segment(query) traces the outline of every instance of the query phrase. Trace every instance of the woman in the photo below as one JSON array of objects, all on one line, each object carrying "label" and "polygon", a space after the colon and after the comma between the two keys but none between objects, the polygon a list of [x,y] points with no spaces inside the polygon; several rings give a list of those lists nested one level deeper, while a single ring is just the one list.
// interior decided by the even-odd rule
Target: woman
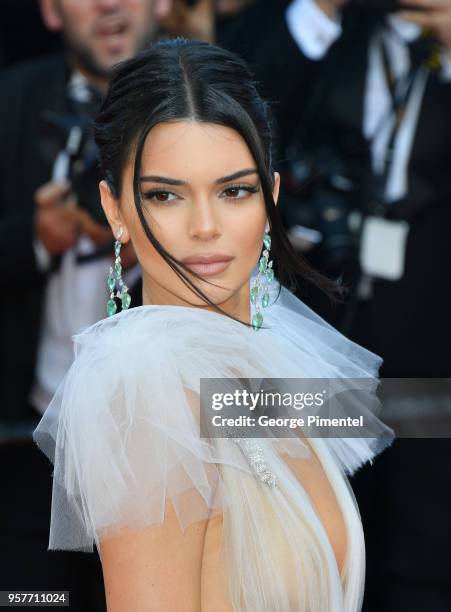
[{"label": "woman", "polygon": [[[116,238],[116,260],[107,278],[110,295],[107,306],[109,317],[75,335],[76,359],[33,435],[37,443],[55,464],[52,515],[49,548],[93,551],[94,542],[101,556],[109,612],[151,611],[218,612],[357,611],[361,607],[364,579],[364,542],[359,514],[347,477],[391,442],[393,434],[357,396],[339,400],[348,378],[369,380],[369,401],[373,399],[381,358],[343,337],[292,294],[285,286],[298,274],[332,292],[335,285],[310,269],[289,245],[277,214],[279,175],[272,170],[269,107],[260,98],[247,67],[235,55],[207,43],[178,39],[160,42],[117,67],[96,122],[95,135],[105,179],[100,184],[102,205]],[[293,379],[335,379],[335,415],[363,414],[378,437],[332,438],[306,437],[301,429],[263,428],[254,439],[250,428],[214,434],[205,397],[200,398],[201,379],[229,381],[243,392],[256,381],[271,379],[278,390],[293,390]],[[128,310],[130,299],[121,277],[120,248],[131,240],[143,271],[143,306]],[[211,423],[206,435],[200,435],[199,427]],[[120,299],[123,311],[115,314]]]}]

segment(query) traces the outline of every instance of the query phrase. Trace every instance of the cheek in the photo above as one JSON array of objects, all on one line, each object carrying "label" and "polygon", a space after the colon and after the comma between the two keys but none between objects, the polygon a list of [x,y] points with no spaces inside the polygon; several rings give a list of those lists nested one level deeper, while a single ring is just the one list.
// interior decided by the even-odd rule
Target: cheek
[{"label": "cheek", "polygon": [[129,0],[126,6],[128,12],[128,16],[133,24],[135,31],[148,31],[149,29],[153,29],[153,22],[154,18],[152,12],[152,3],[147,0]]},{"label": "cheek", "polygon": [[227,232],[230,237],[230,241],[235,245],[236,252],[239,257],[248,260],[250,265],[254,265],[257,262],[263,246],[263,237],[266,220],[266,212],[262,203],[254,207],[245,210],[239,211],[228,219],[228,227]]},{"label": "cheek", "polygon": [[[177,257],[180,253],[180,249],[181,245],[186,239],[188,220],[186,212],[182,207],[170,206],[167,208],[155,206],[148,206],[144,205],[143,210],[146,221],[149,228],[153,235],[167,251]],[[151,246],[138,218],[135,224],[139,233]]]},{"label": "cheek", "polygon": [[150,9],[151,5],[155,3],[155,0],[127,0],[125,4],[128,10],[135,12],[141,15],[146,15],[150,13]]},{"label": "cheek", "polygon": [[66,21],[65,27],[79,36],[85,36],[92,30],[95,19],[94,11],[90,9],[86,2],[70,2],[66,9],[65,21]]},{"label": "cheek", "polygon": [[[136,254],[143,268],[149,268],[149,264],[154,265],[161,257],[150,241],[137,215],[134,215],[133,218],[127,224],[130,229],[130,236],[136,252]],[[148,225],[156,239],[162,243],[161,233],[155,230],[155,226],[147,221]],[[165,246],[164,241],[162,246]]]},{"label": "cheek", "polygon": [[[169,270],[168,266],[159,253],[150,241],[143,227],[136,211],[134,208],[124,211],[124,219],[129,229],[131,239],[138,259],[143,269],[154,278],[158,278],[162,275],[167,277]],[[184,224],[182,215],[172,215],[168,218],[167,214],[160,215],[152,210],[152,217],[143,208],[147,224],[153,235],[168,252],[176,257],[178,256],[177,248],[180,248],[180,237],[184,235]]]}]

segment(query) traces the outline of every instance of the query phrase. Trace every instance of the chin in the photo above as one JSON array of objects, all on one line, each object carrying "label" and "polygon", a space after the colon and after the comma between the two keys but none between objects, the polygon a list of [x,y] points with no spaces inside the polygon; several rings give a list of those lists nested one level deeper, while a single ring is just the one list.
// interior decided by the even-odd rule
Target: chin
[{"label": "chin", "polygon": [[[201,286],[200,288],[207,297],[216,305],[220,306],[224,303],[231,299],[235,292],[230,290],[231,289],[223,290],[219,289],[215,290],[211,290],[211,288],[206,288]],[[210,306],[203,299],[191,293],[190,295],[186,295],[185,299],[191,303],[201,307]]]},{"label": "chin", "polygon": [[126,46],[123,50],[115,52],[104,50],[106,49],[100,49],[92,55],[96,58],[95,61],[99,73],[109,74],[114,66],[118,63],[122,61],[126,60],[133,56],[134,52],[133,48]]},{"label": "chin", "polygon": [[100,58],[98,62],[99,71],[104,74],[108,75],[117,63],[118,63],[130,58],[130,54],[126,53],[122,53],[118,54],[110,55]]}]

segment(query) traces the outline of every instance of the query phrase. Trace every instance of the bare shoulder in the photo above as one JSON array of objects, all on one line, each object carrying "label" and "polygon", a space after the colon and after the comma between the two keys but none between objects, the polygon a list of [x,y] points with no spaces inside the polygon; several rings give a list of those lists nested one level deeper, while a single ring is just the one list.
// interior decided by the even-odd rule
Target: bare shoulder
[{"label": "bare shoulder", "polygon": [[208,519],[191,524],[183,532],[172,504],[168,499],[166,504],[165,519],[162,524],[144,529],[125,529],[120,532],[100,538],[100,549],[108,612],[172,612],[179,609],[189,612],[196,612],[200,609],[202,556]]}]

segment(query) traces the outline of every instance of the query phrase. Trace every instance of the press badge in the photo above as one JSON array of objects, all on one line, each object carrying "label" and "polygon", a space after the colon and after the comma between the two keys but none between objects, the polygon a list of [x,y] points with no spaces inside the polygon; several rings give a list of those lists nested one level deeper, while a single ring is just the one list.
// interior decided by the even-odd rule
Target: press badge
[{"label": "press badge", "polygon": [[408,221],[395,221],[375,216],[367,216],[364,221],[362,231],[359,256],[361,269],[365,273],[372,276],[389,280],[398,280],[403,276],[404,272],[406,242],[409,229]]}]

